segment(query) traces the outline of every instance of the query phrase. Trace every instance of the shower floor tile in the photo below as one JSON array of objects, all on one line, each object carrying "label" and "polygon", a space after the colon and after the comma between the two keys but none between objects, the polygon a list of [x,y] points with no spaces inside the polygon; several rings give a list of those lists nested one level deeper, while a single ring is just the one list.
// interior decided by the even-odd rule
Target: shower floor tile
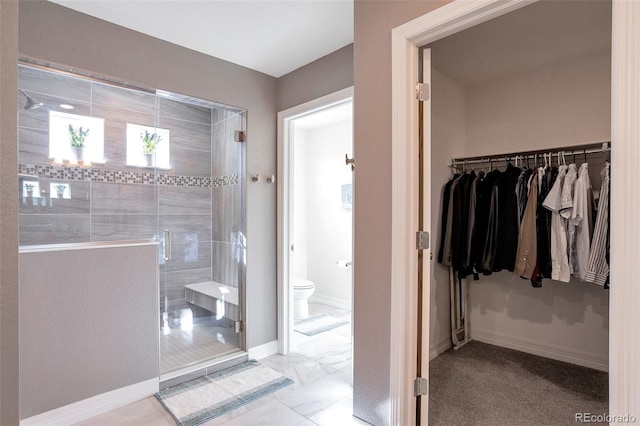
[{"label": "shower floor tile", "polygon": [[238,350],[239,337],[232,328],[223,326],[213,316],[195,317],[185,314],[187,310],[181,310],[182,314],[165,322],[161,319],[162,326],[160,339],[161,353],[161,370],[163,374],[218,357]]}]

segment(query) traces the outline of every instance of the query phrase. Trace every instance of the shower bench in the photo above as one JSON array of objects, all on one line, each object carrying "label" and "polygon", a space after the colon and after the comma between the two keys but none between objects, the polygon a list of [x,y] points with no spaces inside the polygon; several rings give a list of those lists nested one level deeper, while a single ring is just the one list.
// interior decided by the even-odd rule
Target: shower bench
[{"label": "shower bench", "polygon": [[186,301],[216,314],[218,319],[224,318],[234,322],[240,320],[240,313],[238,303],[239,296],[237,288],[227,286],[213,281],[185,285],[185,297]]}]

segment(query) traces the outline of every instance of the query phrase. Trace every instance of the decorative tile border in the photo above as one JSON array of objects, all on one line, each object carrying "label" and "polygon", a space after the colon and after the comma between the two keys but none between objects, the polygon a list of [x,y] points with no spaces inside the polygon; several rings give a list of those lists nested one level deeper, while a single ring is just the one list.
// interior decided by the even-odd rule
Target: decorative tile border
[{"label": "decorative tile border", "polygon": [[50,165],[18,164],[18,173],[23,174],[30,175],[45,179],[117,183],[140,184],[155,184],[167,186],[208,187],[219,187],[233,185],[239,184],[239,175],[232,175],[217,177],[178,176],[174,175],[148,173],[133,171],[118,171],[101,169]]}]

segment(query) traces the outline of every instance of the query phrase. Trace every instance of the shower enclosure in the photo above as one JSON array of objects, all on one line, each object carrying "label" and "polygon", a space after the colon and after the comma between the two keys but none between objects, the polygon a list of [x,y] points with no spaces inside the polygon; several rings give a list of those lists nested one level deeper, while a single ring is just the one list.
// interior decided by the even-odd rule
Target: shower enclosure
[{"label": "shower enclosure", "polygon": [[46,249],[60,244],[75,245],[80,248],[94,244],[140,240],[158,241],[158,268],[148,273],[158,276],[160,355],[160,375],[167,375],[203,364],[211,364],[245,348],[242,323],[245,277],[245,145],[242,141],[247,118],[245,110],[187,96],[74,74],[32,63],[22,63],[18,69],[19,183],[20,246],[31,250]]}]

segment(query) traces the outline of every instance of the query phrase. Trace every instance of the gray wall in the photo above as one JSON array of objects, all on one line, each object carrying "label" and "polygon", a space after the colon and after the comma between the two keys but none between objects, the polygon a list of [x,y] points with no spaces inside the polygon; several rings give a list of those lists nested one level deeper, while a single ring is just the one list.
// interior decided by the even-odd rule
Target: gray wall
[{"label": "gray wall", "polygon": [[[247,174],[275,174],[276,79],[272,77],[120,27],[45,1],[26,1],[20,3],[19,20],[19,50],[21,54],[110,76],[122,80],[248,109]],[[276,239],[275,232],[276,212],[276,186],[262,183],[247,186],[247,306],[248,316],[247,347],[253,347],[276,339]]]},{"label": "gray wall", "polygon": [[133,247],[116,247],[77,249],[20,253],[20,414],[23,419],[97,395],[159,377],[158,301],[157,297],[158,275],[149,271],[157,271],[157,244],[152,243]]},{"label": "gray wall", "polygon": [[278,78],[276,104],[278,112],[306,102],[343,89],[353,85],[353,61],[354,53],[353,44],[350,44],[315,61]]},{"label": "gray wall", "polygon": [[389,375],[390,349],[390,333],[391,213],[391,29],[447,3],[432,1],[377,1],[355,0],[354,55],[354,79],[355,87],[354,102],[355,146],[354,153],[357,163],[354,186],[355,242],[354,332],[356,337],[354,341],[354,415],[376,425],[389,424]]},{"label": "gray wall", "polygon": [[17,34],[18,6],[17,1],[3,0],[0,4],[0,185],[0,424],[9,426],[18,425],[19,421],[19,352],[18,305],[18,216],[16,200],[18,196],[17,171],[17,128],[16,124],[17,78],[17,49],[18,39]]}]

